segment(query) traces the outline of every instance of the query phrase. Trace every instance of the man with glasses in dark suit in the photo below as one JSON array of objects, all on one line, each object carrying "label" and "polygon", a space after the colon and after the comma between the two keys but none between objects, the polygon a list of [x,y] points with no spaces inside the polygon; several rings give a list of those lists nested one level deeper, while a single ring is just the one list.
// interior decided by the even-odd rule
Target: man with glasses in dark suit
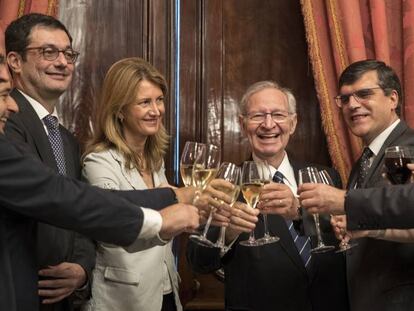
[{"label": "man with glasses in dark suit", "polygon": [[[362,139],[365,147],[363,154],[354,166],[349,177],[348,186],[350,197],[347,204],[356,205],[352,207],[357,209],[364,200],[352,200],[358,194],[362,194],[362,199],[368,191],[377,194],[368,199],[379,202],[382,198],[381,191],[364,189],[368,188],[386,186],[388,182],[382,177],[385,151],[387,147],[399,145],[414,146],[414,131],[403,121],[398,117],[398,110],[402,103],[402,96],[401,85],[398,77],[392,69],[383,62],[375,60],[364,60],[352,64],[344,70],[339,79],[339,85],[340,93],[335,100],[351,132]],[[386,311],[412,310],[414,306],[414,299],[412,294],[414,290],[414,245],[410,243],[400,243],[412,241],[414,232],[407,230],[373,230],[354,233],[358,246],[347,252],[347,271],[348,287],[351,311],[373,310]],[[344,205],[345,191],[336,189],[325,185],[305,184],[300,187],[300,198],[302,207],[311,208],[329,205],[333,208]],[[392,193],[391,189],[382,193]],[[338,223],[344,223],[344,217]]]}]

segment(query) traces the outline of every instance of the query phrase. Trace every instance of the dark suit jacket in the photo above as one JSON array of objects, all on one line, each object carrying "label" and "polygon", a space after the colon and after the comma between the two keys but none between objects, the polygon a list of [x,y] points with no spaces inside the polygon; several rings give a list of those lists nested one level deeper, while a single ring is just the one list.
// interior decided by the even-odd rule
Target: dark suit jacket
[{"label": "dark suit jacket", "polygon": [[345,202],[345,207],[347,218],[347,226],[349,230],[370,230],[391,228],[396,229],[410,229],[414,228],[414,184],[410,184],[385,187],[378,188],[360,189],[349,190]]},{"label": "dark suit jacket", "polygon": [[[93,241],[74,232],[42,223],[37,224],[37,245],[38,265],[39,269],[65,262],[69,262],[76,263],[83,267],[89,279],[95,264],[95,247]],[[37,157],[45,164],[56,172],[58,172],[57,164],[42,122],[31,105],[23,95],[18,91],[14,89],[11,94],[19,106],[19,113],[12,115],[7,124],[5,132],[8,137],[19,144],[27,153]],[[60,126],[60,131],[63,143],[66,167],[66,176],[78,179],[80,179],[81,167],[79,146],[72,134],[62,126]],[[78,304],[84,299],[88,299],[90,292],[90,286],[86,286],[82,291],[77,291],[70,297],[52,305],[41,305],[41,310],[68,311],[73,310],[72,300],[76,299]]]},{"label": "dark suit jacket", "polygon": [[[308,272],[305,267],[283,218],[277,215],[268,215],[269,230],[272,234],[281,237],[279,242],[259,247],[248,247],[240,246],[239,241],[248,239],[248,234],[242,234],[233,245],[230,251],[220,258],[218,249],[211,249],[199,246],[192,242],[188,244],[187,257],[195,272],[208,273],[224,267],[225,273],[225,298],[226,310],[240,310],[261,311],[270,310],[301,311],[348,310],[347,305],[345,270],[345,264],[343,255],[334,253],[314,254]],[[263,236],[263,226],[262,217],[256,225],[255,235],[259,237]],[[323,235],[325,242],[332,245],[338,244],[332,233]],[[340,183],[339,175],[331,169],[330,174],[336,182]],[[295,172],[301,167],[292,163]],[[210,237],[213,241],[216,237],[212,233]],[[316,239],[312,239],[312,245],[315,246]]]},{"label": "dark suit jacket", "polygon": [[[347,252],[347,276],[351,310],[356,311],[375,310],[379,311],[384,310],[414,310],[414,244],[408,243],[399,243],[367,238],[357,240],[358,246]],[[362,188],[378,187],[388,185],[382,176],[382,169],[384,161],[385,148],[396,145],[414,145],[414,131],[401,121],[388,137],[373,162],[364,181]],[[350,189],[352,188],[357,176],[358,163],[351,172],[349,180]],[[373,202],[377,202],[382,197],[372,198]]]},{"label": "dark suit jacket", "polygon": [[131,244],[136,238],[142,226],[143,218],[142,210],[137,206],[150,206],[154,209],[160,209],[176,202],[174,192],[170,189],[156,189],[148,191],[136,191],[111,193],[65,177],[59,176],[33,157],[24,156],[0,133],[0,309],[11,311],[38,311],[36,248],[35,249],[34,220],[44,222],[68,229],[77,231],[93,239],[125,246]]}]

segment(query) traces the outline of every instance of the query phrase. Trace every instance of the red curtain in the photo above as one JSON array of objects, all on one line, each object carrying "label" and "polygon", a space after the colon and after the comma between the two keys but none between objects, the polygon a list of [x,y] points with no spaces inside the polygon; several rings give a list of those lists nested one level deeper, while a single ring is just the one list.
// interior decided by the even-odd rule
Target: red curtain
[{"label": "red curtain", "polygon": [[4,30],[10,22],[19,17],[25,14],[36,12],[37,13],[41,13],[49,15],[56,16],[58,7],[58,0],[0,0],[0,28],[1,26]]},{"label": "red curtain", "polygon": [[359,156],[362,145],[361,141],[349,132],[332,98],[338,93],[337,84],[339,75],[350,63],[360,60],[371,58],[382,60],[394,68],[399,76],[403,85],[404,95],[404,104],[401,110],[404,118],[410,125],[414,126],[414,89],[409,87],[414,81],[414,0],[301,0],[307,38],[314,77],[321,109],[323,126],[326,134],[330,153],[333,163],[340,173],[343,181],[346,181],[352,164]]}]

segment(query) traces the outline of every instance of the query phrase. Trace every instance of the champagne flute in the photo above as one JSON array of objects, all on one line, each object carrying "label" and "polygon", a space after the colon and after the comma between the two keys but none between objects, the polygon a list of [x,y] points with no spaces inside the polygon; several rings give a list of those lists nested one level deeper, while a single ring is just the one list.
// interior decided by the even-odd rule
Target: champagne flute
[{"label": "champagne flute", "polygon": [[[240,191],[240,168],[234,164],[227,162],[223,162],[220,167],[218,172],[216,178],[225,180],[229,182],[233,185],[233,188],[225,187],[214,187],[218,190],[229,195],[232,199],[230,206],[232,207],[236,201],[239,195]],[[226,227],[222,226],[220,229],[220,234],[218,239],[216,242],[215,246],[220,248],[222,253],[228,252],[228,247],[225,246],[225,235]],[[225,203],[223,202],[220,200],[221,203]]]},{"label": "champagne flute", "polygon": [[[263,185],[263,181],[259,173],[259,169],[254,161],[247,161],[243,163],[241,184],[241,189],[244,198],[249,207],[255,208],[259,200],[259,196]],[[254,230],[252,230],[248,240],[240,242],[241,245],[251,247],[260,246],[264,243],[256,240],[254,234]]]},{"label": "champagne flute", "polygon": [[187,141],[185,144],[181,157],[180,162],[180,171],[183,182],[185,186],[190,186],[194,185],[192,178],[192,172],[194,164],[197,158],[202,152],[206,145],[202,143]]},{"label": "champagne flute", "polygon": [[[264,230],[264,236],[257,240],[265,244],[270,244],[275,242],[279,242],[280,238],[276,236],[271,236],[268,229],[268,225],[267,214],[263,213],[262,216],[263,216]],[[273,175],[272,174],[269,165],[265,160],[262,166],[262,175],[263,185],[270,183],[273,179]]]},{"label": "champagne flute", "polygon": [[412,174],[410,169],[408,169],[407,164],[414,162],[414,148],[410,146],[394,146],[386,148],[385,153],[385,159],[384,163],[386,170],[386,175],[389,181],[393,184],[405,184],[409,181]]},{"label": "champagne flute", "polygon": [[[299,170],[299,184],[308,183],[322,183],[318,170],[314,167],[307,167]],[[317,236],[317,247],[310,250],[313,253],[321,253],[333,250],[336,247],[329,245],[325,245],[322,239],[320,227],[319,222],[319,214],[313,214]]]},{"label": "champagne flute", "polygon": [[[200,195],[205,189],[211,181],[215,178],[220,162],[220,151],[218,147],[211,144],[207,144],[202,150],[198,157],[195,160],[192,172],[192,181],[194,185],[197,189],[196,194],[194,201],[195,203],[197,201]],[[208,217],[207,222],[201,235],[196,234],[190,235],[190,239],[196,243],[208,247],[213,247],[216,245],[207,239],[207,232],[211,223],[213,214],[213,209],[211,209]]]},{"label": "champagne flute", "polygon": [[[345,234],[340,243],[339,244],[339,248],[336,252],[336,253],[345,252],[345,251],[354,247],[358,245],[355,243],[350,243],[345,239],[346,231]],[[322,183],[329,185],[334,187],[334,184],[329,174],[326,170],[320,170],[319,173]],[[333,216],[332,214],[331,217],[335,218],[334,214]]]}]

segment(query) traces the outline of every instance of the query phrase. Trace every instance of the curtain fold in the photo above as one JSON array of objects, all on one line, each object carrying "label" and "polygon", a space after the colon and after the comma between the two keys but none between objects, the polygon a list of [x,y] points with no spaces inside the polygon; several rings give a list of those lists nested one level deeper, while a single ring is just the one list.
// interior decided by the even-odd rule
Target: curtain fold
[{"label": "curtain fold", "polygon": [[310,58],[321,110],[323,127],[327,138],[329,152],[334,166],[341,175],[343,182],[346,181],[352,164],[360,154],[362,146],[360,139],[354,136],[347,128],[333,99],[338,92],[337,84],[340,73],[352,62],[369,58],[374,58],[385,62],[394,68],[401,80],[404,94],[404,103],[401,108],[402,116],[410,126],[414,126],[414,89],[409,86],[414,82],[414,36],[414,0],[301,0],[302,12],[303,13]]},{"label": "curtain fold", "polygon": [[36,12],[37,13],[41,13],[57,17],[58,4],[58,0],[0,0],[0,25],[4,30],[10,22],[21,16],[25,14]]}]

